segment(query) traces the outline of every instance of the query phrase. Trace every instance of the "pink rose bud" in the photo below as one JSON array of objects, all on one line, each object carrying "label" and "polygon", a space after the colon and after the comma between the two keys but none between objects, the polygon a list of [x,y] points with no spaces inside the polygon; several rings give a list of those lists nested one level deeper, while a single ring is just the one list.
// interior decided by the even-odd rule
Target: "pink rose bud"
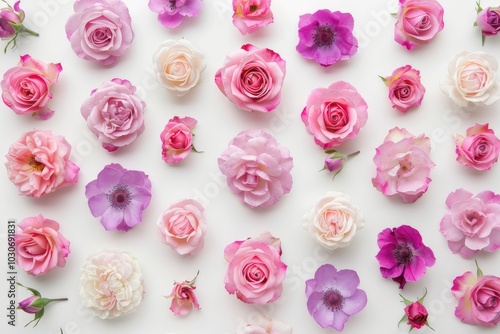
[{"label": "pink rose bud", "polygon": [[422,327],[426,324],[428,315],[428,311],[427,310],[423,304],[417,301],[405,307],[404,311],[408,319],[408,324],[418,329]]},{"label": "pink rose bud", "polygon": [[19,308],[23,310],[25,312],[31,314],[35,314],[42,310],[43,306],[41,304],[41,298],[35,295],[34,295],[27,298],[20,302],[19,303]]},{"label": "pink rose bud", "polygon": [[193,129],[197,123],[196,119],[189,117],[182,117],[174,116],[165,126],[160,136],[162,143],[162,159],[168,164],[176,164],[185,159],[191,151],[199,152],[194,148],[193,141]]},{"label": "pink rose bud", "polygon": [[192,281],[175,282],[170,295],[165,298],[172,298],[170,309],[176,316],[183,316],[188,314],[193,309],[193,305],[196,309],[200,310],[200,306],[194,292],[196,288],[194,285],[197,277],[199,273],[199,270],[194,279],[190,280]]},{"label": "pink rose bud", "polygon": [[53,302],[60,301],[65,301],[69,299],[65,298],[59,298],[55,299],[43,298],[40,293],[36,290],[32,288],[26,287],[20,283],[16,284],[25,288],[30,291],[33,295],[19,302],[18,309],[22,309],[24,312],[35,315],[34,319],[27,323],[25,327],[31,323],[36,321],[33,327],[37,325],[43,316],[45,312],[45,307],[49,304]]},{"label": "pink rose bud", "polygon": [[4,53],[6,53],[8,46],[12,44],[13,49],[16,45],[16,39],[19,33],[27,33],[38,37],[38,33],[26,28],[22,23],[24,21],[25,15],[24,11],[20,9],[20,1],[17,1],[12,8],[5,0],[1,0],[8,6],[5,8],[0,8],[0,39],[10,39],[4,49]]},{"label": "pink rose bud", "polygon": [[488,7],[484,9],[478,7],[478,14],[476,19],[476,23],[482,31],[482,36],[493,36],[497,35],[500,31],[500,7]]},{"label": "pink rose bud", "polygon": [[357,151],[348,155],[342,153],[335,150],[328,150],[324,152],[331,154],[332,153],[334,153],[325,159],[324,168],[321,170],[327,170],[332,173],[334,173],[333,179],[342,169],[343,169],[345,161],[356,155],[360,153],[360,151]]}]

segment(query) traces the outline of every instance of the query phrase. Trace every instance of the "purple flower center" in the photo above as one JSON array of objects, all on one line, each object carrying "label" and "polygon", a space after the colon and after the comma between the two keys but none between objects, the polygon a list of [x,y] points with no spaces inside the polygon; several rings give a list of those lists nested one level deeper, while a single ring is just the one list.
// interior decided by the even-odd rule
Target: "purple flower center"
[{"label": "purple flower center", "polygon": [[414,254],[413,255],[413,250],[408,244],[404,243],[400,243],[394,248],[393,253],[398,265],[406,265],[410,263],[413,258]]},{"label": "purple flower center", "polygon": [[336,33],[330,25],[326,24],[322,25],[319,25],[316,29],[313,38],[315,44],[318,48],[323,47],[328,48],[326,47],[330,47],[333,43],[336,35]]},{"label": "purple flower center", "polygon": [[399,176],[403,175],[412,171],[414,167],[411,161],[411,159],[407,154],[406,156],[402,158],[399,162],[399,166],[400,166],[398,173],[398,177]]},{"label": "purple flower center", "polygon": [[27,160],[27,164],[31,167],[32,171],[41,171],[44,169],[45,165],[36,160],[34,156],[32,154]]},{"label": "purple flower center", "polygon": [[324,292],[322,300],[324,305],[330,310],[333,311],[341,310],[345,302],[345,299],[338,290],[334,289],[330,289],[325,292]]},{"label": "purple flower center", "polygon": [[114,187],[113,188],[110,193],[106,195],[108,200],[110,204],[113,208],[121,209],[125,209],[127,207],[131,200],[131,194],[127,186],[119,184]]}]

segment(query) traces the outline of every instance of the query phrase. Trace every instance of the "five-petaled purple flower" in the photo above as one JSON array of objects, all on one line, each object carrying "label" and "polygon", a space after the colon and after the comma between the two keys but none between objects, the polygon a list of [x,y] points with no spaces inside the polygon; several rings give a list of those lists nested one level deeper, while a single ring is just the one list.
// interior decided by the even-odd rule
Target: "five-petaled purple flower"
[{"label": "five-petaled purple flower", "polygon": [[306,287],[307,307],[310,314],[322,328],[331,327],[341,332],[349,317],[361,311],[367,305],[367,296],[365,292],[358,288],[360,282],[359,277],[355,271],[346,269],[338,271],[333,265],[328,264],[324,264],[317,269],[314,278],[306,281]]},{"label": "five-petaled purple flower", "polygon": [[202,5],[202,0],[149,0],[148,6],[153,12],[158,13],[158,21],[164,26],[168,28],[175,28],[181,24],[185,17],[196,17],[201,9]]},{"label": "five-petaled purple flower", "polygon": [[436,260],[432,250],[423,244],[422,238],[419,231],[408,225],[402,225],[395,228],[387,228],[378,234],[377,242],[380,249],[376,257],[380,265],[380,272],[384,278],[391,278],[400,284],[399,288],[403,289],[407,281],[414,282],[418,281],[426,272],[426,268],[434,265]]},{"label": "five-petaled purple flower", "polygon": [[127,231],[138,224],[142,221],[143,210],[148,206],[151,198],[151,183],[147,175],[143,171],[129,170],[125,169],[119,164],[113,163],[104,167],[98,175],[97,179],[92,181],[87,184],[85,192],[91,212],[94,217],[101,217],[100,222],[106,230],[114,230]]}]

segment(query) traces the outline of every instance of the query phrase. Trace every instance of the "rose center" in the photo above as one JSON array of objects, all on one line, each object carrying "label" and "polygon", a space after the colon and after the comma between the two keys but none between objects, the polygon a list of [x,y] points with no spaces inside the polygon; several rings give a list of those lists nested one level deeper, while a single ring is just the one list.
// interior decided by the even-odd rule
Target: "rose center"
[{"label": "rose center", "polygon": [[44,164],[36,160],[35,156],[31,155],[27,160],[27,163],[31,168],[32,171],[37,171],[39,172],[43,170],[45,166]]},{"label": "rose center", "polygon": [[113,188],[106,196],[110,204],[113,208],[120,209],[124,209],[127,207],[131,200],[131,194],[127,186],[119,184],[114,187]]},{"label": "rose center", "polygon": [[176,0],[169,0],[169,5],[168,3],[169,8],[173,11],[177,9],[176,4]]},{"label": "rose center", "polygon": [[251,5],[250,8],[250,12],[252,12],[252,13],[256,11],[259,7],[258,5]]},{"label": "rose center", "polygon": [[112,35],[113,35],[110,29],[106,27],[107,28],[99,28],[95,30],[91,36],[91,39],[94,45],[98,47],[104,47],[110,44],[110,42],[112,39]]},{"label": "rose center", "polygon": [[493,11],[489,11],[488,16],[488,18],[487,22],[496,29],[500,28],[500,16],[497,12]]},{"label": "rose center", "polygon": [[401,264],[405,265],[411,262],[413,258],[413,250],[408,244],[404,243],[400,243],[394,248],[393,253],[398,265],[402,265]]},{"label": "rose center", "polygon": [[429,16],[428,15],[424,15],[421,19],[418,25],[418,29],[421,30],[425,30],[429,29],[430,25],[431,25],[431,21]]},{"label": "rose center", "polygon": [[325,292],[324,292],[322,300],[324,305],[330,310],[333,311],[341,310],[344,304],[345,300],[345,299],[338,290],[334,289],[329,289]]},{"label": "rose center", "polygon": [[330,47],[333,43],[336,35],[336,33],[330,25],[324,24],[326,25],[321,25],[316,28],[313,38],[314,43],[318,48],[323,47],[328,48],[326,47]]}]

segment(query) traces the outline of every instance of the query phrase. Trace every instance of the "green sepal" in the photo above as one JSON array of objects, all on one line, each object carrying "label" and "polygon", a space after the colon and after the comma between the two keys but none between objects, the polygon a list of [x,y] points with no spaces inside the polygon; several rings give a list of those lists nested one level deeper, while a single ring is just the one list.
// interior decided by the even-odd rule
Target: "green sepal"
[{"label": "green sepal", "polygon": [[35,318],[26,324],[24,327],[26,327],[33,322],[36,321],[36,323],[32,326],[35,327],[36,327],[43,316],[44,314],[44,309],[41,310],[35,314]]},{"label": "green sepal", "polygon": [[483,47],[486,39],[486,36],[482,35],[482,45]]},{"label": "green sepal", "polygon": [[27,287],[18,282],[16,282],[16,284],[27,289],[33,293],[33,295],[40,297],[41,297],[41,294],[35,289]]},{"label": "green sepal", "polygon": [[327,150],[323,151],[327,154],[331,154],[339,152],[338,151],[334,149],[329,149],[331,150]]},{"label": "green sepal", "polygon": [[378,75],[381,80],[385,83],[387,82],[387,79],[385,77]]},{"label": "green sepal", "polygon": [[426,321],[425,326],[429,327],[432,331],[436,331],[429,325],[428,321]]},{"label": "green sepal", "polygon": [[419,301],[422,305],[425,297],[426,297],[428,290],[427,292],[427,288],[425,288],[425,292],[423,296],[422,297],[418,299],[418,303]]},{"label": "green sepal", "polygon": [[406,321],[406,323],[408,319],[407,318],[406,314],[404,315],[403,316],[398,323],[398,327],[399,327],[401,323]]},{"label": "green sepal", "polygon": [[404,300],[401,302],[404,302],[405,306],[407,306],[413,303],[413,302],[407,299],[403,296],[400,294],[399,293],[400,297]]},{"label": "green sepal", "polygon": [[478,278],[483,276],[483,273],[478,264],[477,260],[475,258],[475,262],[477,269],[477,278]]},{"label": "green sepal", "polygon": [[479,14],[483,9],[480,4],[480,0],[478,1],[476,1],[476,6],[477,4],[476,10],[478,14]]},{"label": "green sepal", "polygon": [[204,153],[204,151],[198,151],[193,145],[191,150],[196,153]]}]

